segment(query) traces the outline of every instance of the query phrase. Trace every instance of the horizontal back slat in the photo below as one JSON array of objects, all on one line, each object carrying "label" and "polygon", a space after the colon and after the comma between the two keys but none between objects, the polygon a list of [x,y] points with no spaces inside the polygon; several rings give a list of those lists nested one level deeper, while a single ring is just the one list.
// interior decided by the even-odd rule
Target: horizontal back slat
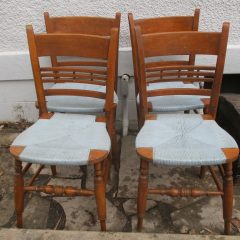
[{"label": "horizontal back slat", "polygon": [[198,82],[212,82],[214,81],[215,73],[215,67],[211,66],[186,65],[182,65],[180,66],[165,66],[153,68],[148,68],[146,72],[145,78],[147,83],[160,82],[174,82],[172,81],[189,83]]},{"label": "horizontal back slat", "polygon": [[70,82],[91,83],[91,84],[95,83],[98,85],[106,85],[107,76],[107,72],[106,70],[102,70],[91,68],[68,67],[67,67],[44,67],[40,68],[41,75],[40,75],[43,82],[47,83],[52,82],[57,83]]},{"label": "horizontal back slat", "polygon": [[155,67],[153,68],[164,66],[179,65],[188,65],[189,63],[189,61],[179,60],[175,60],[177,61],[160,61],[148,62],[145,64],[146,68],[146,69],[151,68],[152,68]]},{"label": "horizontal back slat", "polygon": [[101,61],[59,61],[58,64],[58,66],[92,66],[103,67],[107,67],[107,62]]},{"label": "horizontal back slat", "polygon": [[60,78],[62,79],[56,78],[46,78],[41,81],[44,83],[64,83],[68,82],[79,83],[91,84],[96,85],[105,86],[106,84],[106,82],[94,80],[89,80],[74,78],[69,79],[65,78]]},{"label": "horizontal back slat", "polygon": [[196,54],[217,55],[218,53],[221,33],[213,32],[215,33],[195,32],[175,32],[169,33],[161,33],[142,35],[144,52],[144,57],[164,56],[171,55],[185,55]]},{"label": "horizontal back slat", "polygon": [[102,92],[86,90],[74,89],[47,89],[46,88],[45,93],[46,96],[57,95],[62,96],[60,95],[69,96],[80,96],[91,97],[95,98],[104,99],[106,98],[106,94]]},{"label": "horizontal back slat", "polygon": [[162,17],[143,19],[138,19],[134,21],[136,26],[137,24],[139,27],[140,25],[142,34],[156,33],[165,32],[187,31],[192,31],[193,29],[193,25],[194,17],[192,16],[178,16],[174,17],[172,16],[170,17]]},{"label": "horizontal back slat", "polygon": [[104,37],[88,35],[68,34],[36,34],[35,37],[38,56],[74,56],[90,58],[94,58],[107,59],[110,37]]},{"label": "horizontal back slat", "polygon": [[165,82],[182,82],[186,83],[201,82],[213,82],[214,80],[214,78],[205,78],[189,77],[183,77],[179,78],[175,77],[177,78],[153,78],[155,79],[151,78],[152,79],[147,78],[146,81],[148,83]]},{"label": "horizontal back slat", "polygon": [[216,74],[213,72],[202,72],[198,71],[200,72],[190,71],[181,71],[175,70],[177,71],[166,71],[162,72],[162,71],[158,73],[149,73],[145,76],[148,78],[159,77],[178,76],[194,76],[198,77],[203,76],[213,76]]},{"label": "horizontal back slat", "polygon": [[[192,65],[179,65],[175,66],[171,66],[155,67],[151,67],[147,68],[146,66],[146,72],[162,71],[169,70],[200,70],[198,71],[203,70],[214,70],[215,72],[216,67],[214,66],[208,66]],[[147,62],[145,65],[147,66]]]},{"label": "horizontal back slat", "polygon": [[86,73],[90,73],[102,75],[106,75],[107,73],[108,72],[104,70],[100,70],[89,68],[84,68],[68,67],[44,67],[40,69],[42,73],[43,72],[51,72],[55,71],[68,72],[72,72],[79,73],[77,72]]},{"label": "horizontal back slat", "polygon": [[97,80],[107,80],[107,77],[105,76],[98,76],[91,74],[80,74],[74,73],[70,74],[66,73],[43,73],[41,74],[42,78],[47,77],[68,78],[90,79],[93,78]]},{"label": "horizontal back slat", "polygon": [[188,95],[211,96],[211,90],[205,89],[187,88],[172,88],[168,89],[159,89],[147,91],[147,96],[150,97],[158,96],[171,95]]}]

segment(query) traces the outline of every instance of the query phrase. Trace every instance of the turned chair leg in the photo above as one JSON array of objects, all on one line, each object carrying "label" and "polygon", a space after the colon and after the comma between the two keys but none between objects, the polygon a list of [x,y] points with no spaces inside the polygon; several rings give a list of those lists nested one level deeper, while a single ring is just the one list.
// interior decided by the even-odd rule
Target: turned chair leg
[{"label": "turned chair leg", "polygon": [[94,165],[95,171],[95,191],[96,203],[97,207],[98,217],[100,221],[101,229],[101,231],[106,231],[106,206],[105,189],[105,185],[103,177],[102,164],[104,163],[98,163]]},{"label": "turned chair leg", "polygon": [[14,186],[15,204],[15,208],[17,224],[16,224],[18,228],[22,228],[23,224],[22,216],[24,209],[24,183],[22,171],[22,162],[16,159],[15,160],[15,177],[14,182],[15,180]]},{"label": "turned chair leg", "polygon": [[199,175],[200,179],[203,179],[204,178],[206,174],[207,168],[206,166],[201,166],[200,171],[200,177]]},{"label": "turned chair leg", "polygon": [[228,164],[224,164],[225,173],[223,187],[224,194],[223,197],[223,209],[224,227],[224,234],[229,235],[231,231],[232,210],[233,208],[233,186],[232,167],[232,163],[226,163]]},{"label": "turned chair leg", "polygon": [[56,166],[55,165],[51,165],[51,167],[52,175],[55,176],[57,175]]},{"label": "turned chair leg", "polygon": [[137,218],[138,216],[137,230],[140,231],[142,230],[143,223],[143,219],[145,212],[147,200],[148,182],[148,177],[149,163],[145,160],[141,159],[140,168],[140,172],[138,188],[138,192],[137,209]]},{"label": "turned chair leg", "polygon": [[110,171],[112,158],[110,154],[109,155],[105,161],[104,162],[104,173],[103,171],[104,180],[105,186],[110,178]]}]

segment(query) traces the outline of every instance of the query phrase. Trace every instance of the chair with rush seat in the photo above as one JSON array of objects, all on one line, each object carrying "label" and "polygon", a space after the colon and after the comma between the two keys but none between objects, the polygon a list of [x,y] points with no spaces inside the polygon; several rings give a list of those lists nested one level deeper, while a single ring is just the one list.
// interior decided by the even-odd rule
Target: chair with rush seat
[{"label": "chair with rush seat", "polygon": [[[136,51],[136,36],[134,28],[136,26],[140,26],[142,34],[147,34],[165,32],[188,31],[198,31],[200,10],[196,8],[194,16],[174,16],[162,17],[139,19],[134,19],[132,13],[128,13],[128,17],[130,30],[134,71],[137,112],[139,121],[139,128],[142,125],[144,116],[141,113],[142,106],[140,106],[138,92],[139,94],[139,79],[138,75]],[[190,110],[203,109],[208,100],[202,101],[199,96],[160,96],[155,98],[149,97],[149,111],[158,113],[165,112],[188,111]],[[184,58],[180,60],[153,59],[147,63],[147,88],[150,90],[161,88],[196,88],[191,82],[186,83],[178,81],[165,82],[161,81],[162,77],[162,73],[159,71],[154,71],[153,69],[159,66],[178,65],[192,65],[195,61],[195,56],[191,53],[185,61]],[[170,78],[174,79],[176,75],[175,73],[169,75]]]},{"label": "chair with rush seat", "polygon": [[[24,191],[34,191],[65,196],[79,196],[77,195],[90,196],[95,195],[96,199],[97,209],[102,231],[106,231],[106,215],[105,186],[109,168],[108,160],[111,147],[110,135],[112,130],[113,109],[115,108],[114,97],[114,88],[116,72],[116,62],[118,39],[118,29],[112,28],[110,36],[98,36],[79,34],[34,34],[32,27],[28,25],[27,30],[28,42],[39,108],[40,116],[38,121],[18,136],[11,145],[10,151],[15,158],[15,207],[17,218],[17,226],[22,227],[22,217],[24,206]],[[24,173],[22,169],[22,162],[33,163],[37,163],[43,165],[94,165],[95,171],[95,185],[94,190],[85,188],[83,189],[70,187],[52,186],[35,186],[31,184],[24,184]],[[50,57],[53,56],[79,57],[88,58],[92,66],[98,65],[99,60],[103,61],[107,67],[103,74],[105,78],[106,88],[106,92],[94,91],[87,89],[68,89],[67,86],[60,89],[46,89],[45,84],[51,82],[46,72],[52,76],[57,69],[58,72],[56,81],[61,81],[61,78],[68,78],[69,82],[75,82],[75,75],[68,72],[73,70],[73,66],[45,67],[41,67],[39,59],[43,57]],[[48,111],[46,103],[46,96],[75,96],[88,97],[100,99],[104,102],[105,116],[99,116],[67,113],[55,113]],[[95,72],[91,68],[85,67],[84,71]],[[80,67],[75,66],[74,72],[81,71]]]},{"label": "chair with rush seat", "polygon": [[[68,66],[70,71],[70,66],[72,66],[72,72],[68,72],[75,75],[73,82],[66,82],[63,84],[64,79],[58,76],[57,67],[54,72],[55,73],[45,73],[47,76],[56,78],[55,84],[49,88],[56,89],[66,88],[71,89],[83,89],[95,91],[106,92],[106,78],[105,74],[106,70],[106,63],[101,61],[96,66],[92,66],[91,62],[84,61],[77,59],[71,59],[70,61],[58,58],[52,54],[51,58],[52,66],[56,67]],[[117,48],[118,50],[121,15],[119,12],[115,14],[115,18],[84,16],[68,16],[54,17],[50,16],[48,12],[44,12],[44,16],[46,29],[47,33],[73,33],[93,35],[104,36],[110,36],[112,27],[118,30]],[[90,97],[87,98],[79,96],[47,96],[47,107],[49,111],[56,112],[76,113],[83,114],[98,114],[104,112],[104,100]],[[120,148],[118,145],[117,136],[115,126],[115,119],[114,117],[112,124],[111,140],[112,142],[112,157],[115,168],[118,169],[120,165]],[[114,96],[114,101],[117,105],[118,100],[117,93],[118,63],[118,52],[117,50],[116,72],[116,78],[114,88],[115,89]],[[83,68],[76,72],[74,66],[82,66]],[[85,69],[86,66],[93,69],[90,71]],[[116,108],[114,110],[113,108],[115,118],[116,113]],[[64,78],[69,77],[65,75]]]},{"label": "chair with rush seat", "polygon": [[[217,125],[215,121],[226,52],[229,27],[229,23],[223,23],[222,32],[171,32],[147,34],[142,34],[139,26],[135,26],[136,36],[137,56],[140,104],[143,106],[144,124],[136,138],[136,150],[141,159],[140,170],[138,194],[138,231],[142,229],[144,213],[148,194],[155,194],[166,195],[174,197],[192,197],[212,195],[222,196],[223,202],[223,214],[225,225],[225,234],[230,234],[230,227],[232,214],[233,196],[232,163],[238,158],[239,150],[237,144],[231,136]],[[211,191],[198,189],[180,188],[174,188],[152,189],[148,188],[148,178],[149,162],[157,165],[180,166],[206,166],[209,168],[217,187],[217,191]],[[149,113],[148,97],[167,96],[170,95],[187,95],[208,96],[211,100],[203,115],[199,114],[153,114]],[[152,57],[167,56],[172,55],[203,55],[207,57],[216,56],[216,63],[212,65],[197,65],[193,64],[181,65],[153,66],[150,68],[147,60]],[[161,72],[161,82],[179,81],[184,82],[212,82],[212,89],[184,88],[149,89],[146,87],[147,75],[149,68],[154,72]],[[223,165],[225,172],[223,175],[223,185],[219,180],[213,170],[212,165]],[[174,79],[168,78],[173,74],[177,75]]]},{"label": "chair with rush seat", "polygon": [[[74,16],[54,17],[50,16],[48,12],[45,12],[44,15],[46,30],[47,33],[73,33],[93,35],[106,36],[110,36],[112,27],[118,29],[118,35],[119,35],[121,15],[120,12],[116,13],[115,18],[100,17],[82,16]],[[96,102],[96,109],[92,109],[92,104],[89,100],[89,110],[86,101],[83,105],[79,99],[78,104],[73,104],[71,101],[65,100],[65,105],[63,105],[64,110],[70,112],[84,112],[102,111],[103,107]],[[51,56],[52,66],[70,66],[72,63],[72,66],[86,66],[86,63],[79,61],[61,61],[56,58],[56,56]],[[61,101],[57,106],[57,102],[51,103],[51,100],[48,104],[50,108],[57,112],[63,110],[61,109],[59,110],[63,103]],[[101,78],[97,72],[89,73],[88,79],[92,81],[92,82],[96,81],[97,84]],[[117,80],[115,83],[115,91],[117,91]],[[93,83],[91,84],[91,89],[95,91]],[[117,75],[118,64],[116,67],[116,79]],[[100,64],[99,67],[103,67],[105,66]],[[85,74],[89,72],[81,72]],[[82,79],[82,80],[84,84],[84,79]],[[118,61],[118,54],[117,59]]]}]

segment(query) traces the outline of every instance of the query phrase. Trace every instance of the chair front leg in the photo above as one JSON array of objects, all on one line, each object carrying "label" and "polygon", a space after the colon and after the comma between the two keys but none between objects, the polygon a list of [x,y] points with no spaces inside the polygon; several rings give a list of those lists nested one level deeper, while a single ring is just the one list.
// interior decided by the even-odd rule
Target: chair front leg
[{"label": "chair front leg", "polygon": [[22,171],[22,162],[16,159],[15,160],[15,171],[14,188],[15,204],[15,208],[16,216],[17,224],[16,224],[18,228],[22,228],[23,223],[22,216],[24,209],[24,183]]},{"label": "chair front leg", "polygon": [[137,226],[137,230],[140,231],[142,230],[143,222],[143,218],[145,214],[146,205],[147,201],[148,181],[148,178],[149,164],[147,160],[141,159],[140,168],[139,182],[138,189],[137,211],[138,221]]},{"label": "chair front leg", "polygon": [[224,163],[225,177],[224,175],[223,189],[224,193],[223,198],[223,209],[224,227],[224,234],[229,235],[231,231],[232,210],[233,208],[233,186],[232,167],[232,162],[229,163],[225,164]]},{"label": "chair front leg", "polygon": [[98,217],[100,221],[101,229],[101,231],[106,231],[106,206],[105,189],[105,185],[103,177],[103,163],[98,163],[94,165],[95,171],[95,191],[96,203],[97,207]]}]

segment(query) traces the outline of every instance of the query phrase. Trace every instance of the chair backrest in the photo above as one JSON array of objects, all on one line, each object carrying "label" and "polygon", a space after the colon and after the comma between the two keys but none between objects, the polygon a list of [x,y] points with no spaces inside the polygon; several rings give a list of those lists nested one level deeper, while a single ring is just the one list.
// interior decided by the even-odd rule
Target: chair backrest
[{"label": "chair backrest", "polygon": [[120,26],[120,22],[121,16],[120,12],[116,13],[115,18],[100,17],[82,16],[74,16],[54,17],[50,16],[48,12],[45,12],[44,15],[46,29],[47,33],[75,33],[92,35],[109,36],[110,36],[112,27],[113,28],[117,28],[117,30]]},{"label": "chair backrest", "polygon": [[[135,85],[135,89],[137,95],[138,93],[138,79],[137,60],[136,53],[137,55],[136,44],[136,39],[135,26],[139,26],[141,29],[141,33],[143,34],[158,33],[165,32],[188,31],[198,31],[200,11],[200,9],[195,9],[194,16],[178,16],[158,17],[154,18],[136,19],[134,20],[132,13],[129,13],[128,16],[130,32],[132,49],[132,53],[134,69]],[[180,65],[194,64],[195,59],[195,55],[189,55],[188,61],[184,60],[172,61],[156,61],[152,63],[152,66],[182,64]]]},{"label": "chair backrest", "polygon": [[[135,26],[137,45],[137,58],[138,56],[137,66],[140,83],[139,89],[140,91],[140,102],[145,114],[148,114],[148,108],[147,97],[161,96],[166,95],[193,95],[210,96],[210,104],[206,112],[211,115],[212,118],[215,118],[216,114],[222,78],[224,66],[227,44],[229,29],[229,23],[223,23],[222,32],[172,32],[148,34],[142,34],[139,26]],[[154,66],[146,61],[148,58],[161,56],[182,55],[192,55],[206,55],[206,61],[208,57],[216,56],[216,63],[212,65],[198,65],[194,64],[184,65],[177,65]],[[161,82],[181,81],[182,82],[212,82],[212,89],[185,88],[174,88],[153,90],[147,91],[146,82],[153,80],[160,77]]]},{"label": "chair backrest", "polygon": [[[120,25],[121,15],[118,11],[115,15],[115,18],[100,17],[82,16],[76,16],[50,17],[49,13],[45,11],[44,15],[46,30],[47,33],[73,33],[93,35],[106,36],[111,36],[111,29],[114,28],[118,29],[118,43],[117,48],[118,50],[119,41]],[[52,66],[57,66],[58,62],[56,56],[51,56]],[[118,53],[117,51],[116,74],[116,79],[118,76]],[[115,83],[115,90],[117,90],[117,80]],[[74,64],[75,65],[80,63],[76,61]],[[61,65],[64,65],[65,62],[61,62]],[[69,65],[68,61],[66,64]]]},{"label": "chair backrest", "polygon": [[[51,95],[70,95],[91,97],[105,99],[105,111],[107,112],[111,111],[114,105],[113,99],[116,69],[116,62],[118,38],[118,29],[112,28],[110,36],[97,36],[82,34],[35,34],[31,25],[26,27],[27,33],[29,49],[37,96],[40,114],[40,118],[48,114],[45,97]],[[82,82],[91,83],[93,79],[101,85],[106,85],[106,93],[87,90],[65,89],[46,89],[43,83],[70,82]],[[75,66],[70,62],[69,67],[68,65],[52,67],[51,65],[42,67],[40,61],[39,61],[41,57],[50,57],[53,56],[80,57],[84,59],[81,62],[80,66]]]}]

